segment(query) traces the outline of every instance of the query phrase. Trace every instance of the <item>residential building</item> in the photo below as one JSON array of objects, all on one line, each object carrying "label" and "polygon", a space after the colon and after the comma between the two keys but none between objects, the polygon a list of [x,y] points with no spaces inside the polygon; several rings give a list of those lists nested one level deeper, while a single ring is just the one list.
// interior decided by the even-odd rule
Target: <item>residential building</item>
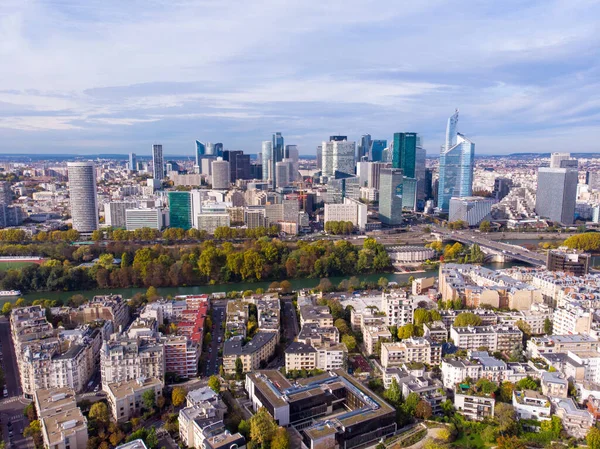
[{"label": "residential building", "polygon": [[72,218],[73,229],[81,233],[90,233],[97,229],[99,224],[97,200],[96,175],[96,169],[93,162],[68,162],[67,164],[69,183],[70,209]]},{"label": "residential building", "polygon": [[469,420],[482,421],[486,419],[494,417],[495,403],[495,399],[488,396],[480,396],[460,393],[456,393],[454,399],[454,406],[456,410]]},{"label": "residential building", "polygon": [[589,334],[592,328],[593,316],[593,311],[575,302],[567,302],[562,306],[555,309],[553,313],[553,333],[560,335]]},{"label": "residential building", "polygon": [[126,229],[129,231],[145,228],[160,230],[164,227],[164,212],[159,208],[137,208],[135,209],[128,209],[125,211],[126,217]]},{"label": "residential building", "polygon": [[580,439],[584,439],[590,429],[595,423],[595,418],[588,410],[580,409],[572,398],[568,398],[564,397],[553,401],[552,405],[553,413],[556,416],[561,419],[562,425],[564,430],[569,436]]},{"label": "residential building", "polygon": [[212,213],[205,212],[197,214],[198,229],[201,230],[206,231],[209,235],[213,235],[215,231],[218,227],[229,227],[231,223],[231,216],[227,213]]},{"label": "residential building", "polygon": [[130,339],[124,336],[114,335],[113,339],[104,343],[100,352],[101,378],[104,390],[108,384],[130,381],[141,378],[151,378],[164,379],[165,367],[164,345],[159,341],[151,339]]},{"label": "residential building", "polygon": [[364,231],[367,221],[367,205],[354,199],[345,197],[342,204],[330,203],[326,203],[324,206],[324,222],[326,226],[329,221],[334,221],[338,222],[342,221],[346,221],[350,222],[361,231]]},{"label": "residential building", "polygon": [[182,335],[178,336],[168,336],[164,342],[165,369],[165,373],[172,373],[183,379],[188,379],[195,378],[198,373],[198,365],[200,357],[202,342],[197,343],[193,342],[185,336]]},{"label": "residential building", "polygon": [[577,194],[578,174],[577,169],[569,168],[548,168],[542,167],[538,169],[538,181],[535,208],[536,213],[541,217],[566,225],[573,224],[574,220],[576,199]]},{"label": "residential building", "polygon": [[568,398],[568,381],[562,373],[556,372],[543,372],[541,378],[541,383],[542,393],[547,396],[551,397],[564,398]]},{"label": "residential building", "polygon": [[158,144],[154,144],[152,147],[153,169],[153,178],[158,181],[162,181],[165,176],[165,166],[163,156],[163,150],[162,145]]},{"label": "residential building", "polygon": [[125,211],[128,209],[134,209],[137,207],[137,203],[133,201],[112,201],[104,204],[105,224],[108,226],[115,228],[126,228],[126,215]]},{"label": "residential building", "polygon": [[131,380],[107,384],[104,390],[107,395],[107,400],[112,417],[116,422],[124,422],[128,421],[133,417],[139,416],[145,407],[143,399],[143,396],[146,391],[152,391],[156,400],[162,396],[164,384],[160,379],[152,377],[148,378],[141,377],[135,380]]},{"label": "residential building", "polygon": [[375,352],[377,342],[381,340],[382,342],[391,341],[392,337],[391,333],[386,325],[372,325],[370,326],[363,326],[363,340],[366,352],[369,356]]},{"label": "residential building", "polygon": [[589,273],[589,269],[591,257],[590,254],[583,253],[574,250],[570,251],[563,249],[556,250],[548,250],[546,266],[548,270],[562,272],[572,276],[583,276]]},{"label": "residential building", "polygon": [[504,326],[485,326],[451,327],[450,336],[456,346],[462,349],[473,350],[477,350],[482,347],[487,348],[490,352],[501,351],[509,351],[513,350],[515,346],[522,345],[523,333],[515,326],[506,325]]},{"label": "residential building", "polygon": [[518,419],[521,419],[543,421],[551,419],[551,404],[548,397],[533,390],[525,390],[521,391],[513,391],[512,403]]},{"label": "residential building", "polygon": [[441,363],[442,380],[445,388],[453,389],[457,384],[463,382],[466,378],[475,379],[479,379],[481,376],[482,368],[481,364],[472,361],[460,359],[453,359],[443,359]]},{"label": "residential building", "polygon": [[300,316],[300,324],[302,328],[307,324],[316,324],[321,327],[329,327],[333,326],[333,317],[329,310],[328,306],[310,306],[306,305],[299,308]]},{"label": "residential building", "polygon": [[39,389],[35,391],[34,400],[42,435],[44,446],[49,449],[86,449],[88,441],[88,424],[87,420],[76,403],[75,391],[69,388],[61,388],[57,389]]},{"label": "residential building", "polygon": [[126,300],[120,295],[96,295],[90,301],[71,311],[70,318],[73,322],[80,324],[91,323],[99,320],[112,321],[114,330],[119,331],[127,327],[129,323],[130,317],[129,307]]},{"label": "residential building", "polygon": [[399,366],[407,362],[411,362],[424,363],[430,365],[439,365],[441,361],[441,357],[442,349],[441,344],[432,341],[425,337],[413,337],[399,342],[384,342],[381,346],[381,363],[384,368]]},{"label": "residential building", "polygon": [[212,161],[212,178],[211,176],[213,189],[218,190],[225,190],[229,188],[231,180],[231,170],[230,163],[219,156],[216,160]]},{"label": "residential building", "polygon": [[243,372],[247,373],[259,369],[262,365],[266,366],[267,361],[274,355],[276,345],[278,341],[278,335],[273,332],[264,332],[259,330],[252,339],[251,341],[245,344],[240,339],[230,339],[225,341],[223,349],[223,367],[226,374],[236,374],[236,361],[239,357],[243,366]]},{"label": "residential building", "polygon": [[336,343],[339,342],[339,332],[337,328],[333,326],[322,327],[316,323],[306,323],[301,329],[297,337],[297,341],[315,346],[321,343],[328,342]]},{"label": "residential building", "polygon": [[407,296],[406,292],[399,290],[393,290],[389,292],[383,291],[381,295],[381,311],[384,315],[384,323],[388,326],[395,326],[400,327],[406,324],[413,322],[413,315],[415,306],[412,299]]},{"label": "residential building", "polygon": [[589,335],[550,335],[552,336],[532,337],[527,343],[526,349],[528,358],[538,358],[544,354],[555,353],[563,353],[572,352],[575,354],[592,351],[597,351],[600,343],[597,339]]},{"label": "residential building", "polygon": [[346,366],[348,350],[345,344],[341,343],[337,343],[330,341],[325,342],[314,345],[317,351],[317,355],[316,368],[325,371],[330,371],[338,369],[345,369]]},{"label": "residential building", "polygon": [[305,370],[308,371],[315,369],[317,365],[317,350],[308,344],[296,342],[292,342],[285,350],[285,366],[286,372]]},{"label": "residential building", "polygon": [[425,323],[423,324],[424,336],[435,342],[440,343],[446,342],[448,339],[448,335],[449,335],[447,327],[444,325],[443,321],[432,321],[434,322]]}]

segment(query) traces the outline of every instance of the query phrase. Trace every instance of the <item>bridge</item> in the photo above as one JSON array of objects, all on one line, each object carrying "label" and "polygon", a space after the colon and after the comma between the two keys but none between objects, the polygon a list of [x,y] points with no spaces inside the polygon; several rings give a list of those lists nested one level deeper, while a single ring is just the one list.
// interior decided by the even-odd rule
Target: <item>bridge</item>
[{"label": "bridge", "polygon": [[468,231],[450,231],[443,229],[437,229],[433,232],[439,240],[453,240],[463,244],[472,245],[477,244],[492,260],[499,261],[504,261],[508,259],[521,261],[536,266],[546,266],[546,259],[545,255],[532,252],[521,246],[504,243],[490,240],[484,237],[484,234],[472,234]]}]

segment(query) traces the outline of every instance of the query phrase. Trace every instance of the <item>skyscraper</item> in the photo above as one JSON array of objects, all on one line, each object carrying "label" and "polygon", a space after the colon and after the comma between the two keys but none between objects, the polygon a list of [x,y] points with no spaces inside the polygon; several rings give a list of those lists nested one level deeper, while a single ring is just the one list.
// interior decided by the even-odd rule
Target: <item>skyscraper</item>
[{"label": "skyscraper", "polygon": [[276,163],[276,179],[277,183],[276,187],[278,188],[287,187],[289,184],[289,180],[290,170],[291,163],[287,161],[281,161]]},{"label": "skyscraper", "polygon": [[371,155],[370,159],[374,162],[379,162],[383,161],[383,152],[384,150],[387,146],[387,140],[373,140],[371,146]]},{"label": "skyscraper", "polygon": [[271,176],[271,167],[270,165],[272,157],[273,147],[273,141],[263,141],[262,144],[262,179],[267,182]]},{"label": "skyscraper", "polygon": [[571,168],[549,168],[543,167],[538,169],[538,183],[537,187],[535,211],[539,216],[567,225],[573,224],[574,220],[577,191],[578,177],[578,170]]},{"label": "skyscraper", "polygon": [[297,145],[285,145],[285,157],[291,161],[292,165],[291,170],[291,174],[289,182],[294,182],[298,176],[299,164],[299,151]]},{"label": "skyscraper", "polygon": [[168,191],[169,209],[169,226],[173,228],[180,228],[186,230],[190,229],[192,226],[192,198],[190,192],[182,191]]},{"label": "skyscraper", "polygon": [[98,212],[97,203],[96,172],[94,163],[90,162],[70,162],[67,164],[68,172],[70,203],[73,228],[82,233],[90,233],[98,228]]},{"label": "skyscraper", "polygon": [[418,144],[416,148],[415,172],[415,176],[417,183],[417,193],[416,191],[417,209],[422,210],[427,199],[426,190],[426,151],[423,147]]},{"label": "skyscraper", "polygon": [[551,168],[561,168],[561,161],[570,159],[570,153],[565,153],[555,152],[551,154],[550,167]]},{"label": "skyscraper", "polygon": [[472,189],[474,162],[474,154],[475,144],[464,136],[456,131],[458,119],[458,110],[448,119],[446,139],[446,144],[442,149],[440,154],[439,173],[438,210],[448,213],[450,198],[455,197],[468,197],[472,196]]},{"label": "skyscraper", "polygon": [[218,190],[224,190],[229,188],[230,182],[230,163],[219,156],[215,161],[212,162],[212,185],[213,189]]},{"label": "skyscraper", "polygon": [[316,166],[318,170],[322,170],[323,147],[322,145],[318,145],[316,148]]},{"label": "skyscraper", "polygon": [[195,141],[196,150],[195,155],[196,161],[196,165],[201,166],[201,160],[203,156],[207,154],[206,149],[206,145],[201,142],[198,140]]},{"label": "skyscraper", "polygon": [[355,166],[355,160],[356,146],[355,142],[350,142],[341,139],[346,137],[344,136],[331,136],[329,142],[322,142],[322,176],[334,177],[337,171],[338,172],[350,175],[354,174]]},{"label": "skyscraper", "polygon": [[365,155],[371,161],[371,150],[373,141],[370,134],[366,134],[361,137],[360,143],[358,147],[358,158],[359,162]]},{"label": "skyscraper", "polygon": [[128,167],[129,171],[133,172],[137,171],[137,158],[135,153],[129,153],[129,165]]},{"label": "skyscraper", "polygon": [[417,141],[417,133],[395,133],[392,148],[392,164],[393,168],[399,168],[403,170],[404,176],[411,178],[415,178],[416,155]]},{"label": "skyscraper", "polygon": [[401,169],[395,168],[381,168],[380,173],[379,202],[379,218],[382,224],[389,226],[394,226],[402,223],[403,189],[403,173]]},{"label": "skyscraper", "polygon": [[215,143],[213,147],[213,149],[211,153],[207,153],[210,154],[212,154],[218,157],[222,157],[224,152],[224,148],[223,143]]},{"label": "skyscraper", "polygon": [[164,172],[165,168],[164,167],[163,150],[162,145],[158,144],[152,145],[153,167],[153,178],[156,180],[162,181],[164,177]]},{"label": "skyscraper", "polygon": [[275,132],[272,137],[272,147],[271,170],[272,168],[271,184],[274,189],[276,186],[276,163],[281,161],[284,156],[284,138],[280,132]]}]

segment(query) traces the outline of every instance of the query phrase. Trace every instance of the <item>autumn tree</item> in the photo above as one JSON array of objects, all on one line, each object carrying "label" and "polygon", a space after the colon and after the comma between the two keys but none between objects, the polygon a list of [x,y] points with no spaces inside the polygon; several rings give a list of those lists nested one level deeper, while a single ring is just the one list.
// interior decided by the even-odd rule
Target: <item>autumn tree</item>
[{"label": "autumn tree", "polygon": [[600,449],[600,430],[596,427],[591,427],[586,436],[586,442],[588,446],[589,449]]},{"label": "autumn tree", "polygon": [[430,404],[426,401],[422,400],[420,400],[417,405],[416,407],[415,414],[417,417],[425,420],[429,419],[432,415],[432,408]]},{"label": "autumn tree", "polygon": [[454,327],[479,326],[482,324],[482,318],[477,315],[473,313],[469,312],[463,312],[458,314],[455,319],[453,323]]},{"label": "autumn tree", "polygon": [[290,442],[289,435],[286,429],[280,426],[275,432],[275,434],[271,442],[270,449],[290,449]]},{"label": "autumn tree", "polygon": [[277,429],[277,426],[274,420],[264,407],[261,407],[258,411],[250,420],[250,437],[253,442],[264,446],[272,441]]},{"label": "autumn tree", "polygon": [[343,335],[342,338],[342,342],[347,348],[349,352],[353,352],[356,350],[357,346],[356,340],[354,336],[350,335]]},{"label": "autumn tree", "polygon": [[215,375],[211,375],[208,381],[208,385],[214,392],[218,394],[220,391],[220,387],[221,387],[219,378]]},{"label": "autumn tree", "polygon": [[104,402],[95,402],[91,407],[89,413],[89,417],[106,425],[110,420],[110,413],[107,406]]},{"label": "autumn tree", "polygon": [[183,405],[186,399],[187,394],[186,390],[182,387],[176,387],[172,389],[171,400],[174,407],[179,407]]}]

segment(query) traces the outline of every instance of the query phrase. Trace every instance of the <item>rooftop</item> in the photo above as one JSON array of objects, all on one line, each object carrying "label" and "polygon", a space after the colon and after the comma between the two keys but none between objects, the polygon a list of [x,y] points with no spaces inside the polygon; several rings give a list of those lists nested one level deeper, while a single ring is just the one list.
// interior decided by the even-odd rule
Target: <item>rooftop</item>
[{"label": "rooftop", "polygon": [[315,353],[318,351],[310,345],[308,344],[296,342],[292,342],[285,351],[286,354],[298,354],[311,353]]},{"label": "rooftop", "polygon": [[110,394],[117,399],[121,399],[133,394],[137,391],[142,389],[146,389],[151,387],[162,386],[162,381],[156,378],[149,378],[143,379],[133,380],[125,382],[119,382],[108,384],[107,388],[108,388]]},{"label": "rooftop", "polygon": [[225,341],[223,349],[223,356],[250,354],[255,352],[260,349],[272,340],[276,338],[277,333],[273,332],[264,332],[258,331],[251,341],[244,345],[242,345],[242,341],[237,339],[232,339]]},{"label": "rooftop", "polygon": [[48,442],[50,446],[56,445],[63,441],[70,436],[75,434],[79,431],[85,430],[87,433],[87,421],[79,408],[75,407],[63,412],[41,418],[41,422],[47,436]]}]

